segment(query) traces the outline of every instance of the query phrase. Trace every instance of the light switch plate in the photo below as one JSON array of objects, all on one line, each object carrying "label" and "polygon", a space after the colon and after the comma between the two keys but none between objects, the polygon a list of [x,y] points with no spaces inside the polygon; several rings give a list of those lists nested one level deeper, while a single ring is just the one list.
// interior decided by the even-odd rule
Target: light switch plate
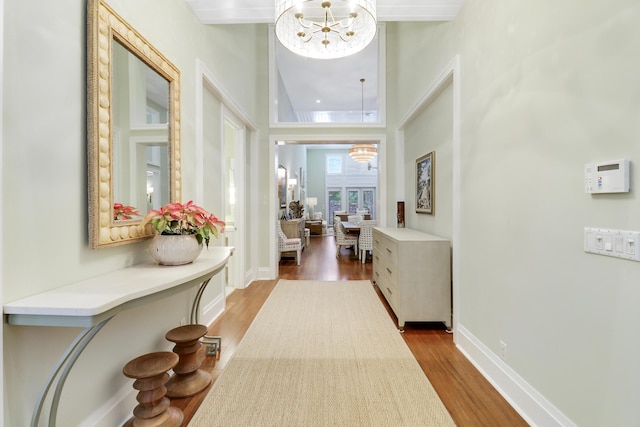
[{"label": "light switch plate", "polygon": [[584,227],[584,251],[590,253],[637,261],[640,261],[640,251],[638,248],[640,244],[640,232],[636,231],[630,231]]}]

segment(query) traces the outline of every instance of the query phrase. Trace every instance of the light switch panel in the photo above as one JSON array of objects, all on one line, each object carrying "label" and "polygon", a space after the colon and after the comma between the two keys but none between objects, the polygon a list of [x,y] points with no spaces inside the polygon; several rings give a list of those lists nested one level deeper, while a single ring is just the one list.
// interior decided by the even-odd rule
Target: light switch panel
[{"label": "light switch panel", "polygon": [[619,230],[584,227],[584,252],[631,260],[640,261],[640,252],[639,248],[640,242],[640,232],[636,231],[627,231]]}]

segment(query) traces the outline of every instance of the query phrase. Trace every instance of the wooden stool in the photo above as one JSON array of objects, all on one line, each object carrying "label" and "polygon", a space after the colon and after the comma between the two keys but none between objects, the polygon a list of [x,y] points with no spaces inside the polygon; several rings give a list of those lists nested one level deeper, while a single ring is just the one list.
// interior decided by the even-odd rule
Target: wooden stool
[{"label": "wooden stool", "polygon": [[175,374],[167,384],[167,396],[173,398],[181,398],[191,396],[205,389],[210,383],[212,379],[209,373],[199,368],[202,362],[198,356],[198,351],[202,345],[200,340],[207,332],[207,327],[203,325],[194,324],[177,327],[169,331],[165,336],[167,340],[175,343],[173,350],[179,357],[179,362],[173,369]]},{"label": "wooden stool", "polygon": [[183,423],[184,415],[180,409],[170,406],[170,401],[165,395],[167,390],[165,385],[169,379],[168,371],[177,365],[179,357],[171,352],[156,352],[144,355],[132,360],[125,365],[123,372],[125,376],[136,379],[132,387],[139,391],[136,398],[139,403],[133,410],[133,417],[126,422],[125,427],[131,427],[135,425],[171,427],[178,427]]}]

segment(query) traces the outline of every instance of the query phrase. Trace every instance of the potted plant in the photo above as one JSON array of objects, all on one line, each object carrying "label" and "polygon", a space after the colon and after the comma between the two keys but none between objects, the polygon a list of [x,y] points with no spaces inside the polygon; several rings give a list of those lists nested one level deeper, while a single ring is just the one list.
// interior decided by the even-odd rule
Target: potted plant
[{"label": "potted plant", "polygon": [[158,233],[152,242],[150,249],[151,254],[160,264],[169,265],[179,265],[191,262],[199,255],[203,243],[208,247],[211,237],[218,238],[219,232],[223,232],[224,222],[203,208],[190,201],[184,204],[177,202],[168,204],[158,210],[150,210],[142,221],[141,226],[151,223]]}]

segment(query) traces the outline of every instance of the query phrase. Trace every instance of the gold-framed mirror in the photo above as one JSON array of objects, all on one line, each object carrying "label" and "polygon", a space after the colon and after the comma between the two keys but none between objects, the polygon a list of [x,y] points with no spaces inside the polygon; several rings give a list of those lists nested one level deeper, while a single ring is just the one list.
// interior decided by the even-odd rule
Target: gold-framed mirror
[{"label": "gold-framed mirror", "polygon": [[152,237],[155,233],[150,223],[143,227],[139,224],[147,211],[181,199],[180,112],[180,74],[178,69],[102,0],[88,0],[88,14],[87,125],[89,243],[92,249],[134,242]]}]

